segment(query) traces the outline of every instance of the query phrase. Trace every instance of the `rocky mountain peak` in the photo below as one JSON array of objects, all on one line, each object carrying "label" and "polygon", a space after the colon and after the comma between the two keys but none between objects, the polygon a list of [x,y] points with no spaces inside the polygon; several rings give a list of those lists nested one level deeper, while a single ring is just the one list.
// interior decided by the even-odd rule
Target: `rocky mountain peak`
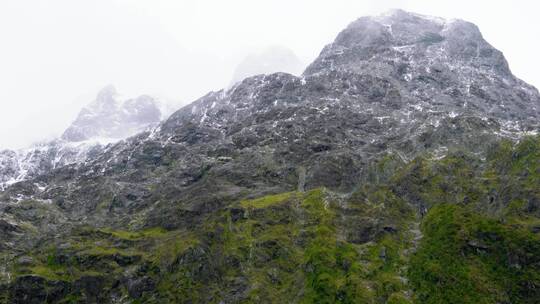
[{"label": "rocky mountain peak", "polygon": [[421,15],[400,10],[394,10],[378,16],[362,17],[353,22],[339,34],[333,43],[325,47],[316,61],[306,69],[306,74],[312,74],[330,69],[346,69],[361,72],[366,69],[366,65],[372,67],[377,66],[380,71],[390,72],[392,67],[399,69],[403,65],[418,63],[418,67],[442,64],[456,69],[466,65],[476,69],[496,72],[503,76],[510,77],[511,75],[508,65],[502,53],[494,48],[484,40],[480,31],[476,25],[462,20],[449,20],[441,18]]},{"label": "rocky mountain peak", "polygon": [[158,124],[166,112],[166,107],[150,96],[145,95],[121,101],[114,86],[108,85],[99,92],[94,100],[81,110],[75,121],[65,131],[61,138],[34,145],[28,148],[15,151],[8,150],[0,151],[0,190],[9,185],[41,175],[57,168],[72,164],[82,164],[87,158],[97,155],[109,144],[141,132]]},{"label": "rocky mountain peak", "polygon": [[392,92],[392,96],[400,96],[397,106],[412,105],[417,108],[427,109],[435,107],[439,110],[458,113],[471,113],[478,110],[482,113],[490,113],[506,120],[513,124],[518,124],[527,119],[532,123],[540,115],[538,91],[513,75],[503,54],[487,42],[476,25],[462,20],[450,20],[411,13],[401,10],[394,10],[382,15],[359,18],[338,34],[334,42],[325,47],[318,58],[304,71],[304,77],[318,77],[337,73],[350,78],[350,74],[382,80],[393,90],[378,90],[377,95]]},{"label": "rocky mountain peak", "polygon": [[107,112],[116,111],[120,103],[117,99],[118,94],[116,88],[112,85],[108,85],[99,91],[97,95],[95,100],[85,108],[94,112]]},{"label": "rocky mountain peak", "polygon": [[110,84],[101,89],[98,93],[95,101],[107,103],[108,102],[114,102],[114,97],[118,94],[116,89],[114,85]]},{"label": "rocky mountain peak", "polygon": [[62,134],[62,139],[71,142],[78,142],[96,138],[121,139],[133,135],[159,123],[161,119],[161,111],[158,102],[150,96],[144,95],[134,98],[122,101],[118,99],[118,95],[114,86],[110,85],[101,90],[97,95],[95,100],[86,107],[81,110],[77,118],[67,130]]}]

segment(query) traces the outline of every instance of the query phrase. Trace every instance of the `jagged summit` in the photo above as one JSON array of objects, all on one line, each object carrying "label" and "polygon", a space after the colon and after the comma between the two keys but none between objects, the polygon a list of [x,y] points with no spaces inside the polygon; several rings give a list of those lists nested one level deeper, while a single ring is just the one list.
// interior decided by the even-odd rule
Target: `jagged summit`
[{"label": "jagged summit", "polygon": [[119,101],[117,100],[118,94],[116,89],[114,85],[107,85],[99,91],[97,95],[95,100],[86,107],[87,108],[97,112],[99,111],[104,112],[109,112],[116,111],[119,105]]},{"label": "jagged summit", "polygon": [[77,118],[67,130],[62,134],[62,139],[71,142],[78,142],[96,138],[121,139],[135,134],[156,125],[160,122],[162,115],[158,102],[151,97],[146,95],[139,96],[139,97],[122,101],[118,99],[118,95],[114,86],[110,85],[102,89],[97,95],[96,100],[81,110]]},{"label": "jagged summit", "polygon": [[118,95],[116,87],[112,84],[109,84],[105,86],[98,92],[96,100],[102,100],[112,96]]}]

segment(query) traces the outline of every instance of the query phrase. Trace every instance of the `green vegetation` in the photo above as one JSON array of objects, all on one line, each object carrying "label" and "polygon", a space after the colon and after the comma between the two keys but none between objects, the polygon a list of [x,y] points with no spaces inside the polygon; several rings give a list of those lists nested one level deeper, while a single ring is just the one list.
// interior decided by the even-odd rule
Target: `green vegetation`
[{"label": "green vegetation", "polygon": [[411,260],[410,277],[415,287],[417,300],[421,303],[536,303],[540,297],[540,255],[540,237],[520,227],[505,224],[493,219],[488,218],[461,206],[442,204],[431,209],[422,226],[424,238],[418,251]]},{"label": "green vegetation", "polygon": [[285,202],[295,195],[295,193],[293,192],[286,192],[288,193],[284,193],[275,195],[264,196],[264,197],[252,200],[246,200],[241,202],[240,205],[244,208],[266,208],[270,206],[280,204]]},{"label": "green vegetation", "polygon": [[304,256],[306,268],[306,291],[303,303],[357,303],[367,301],[368,291],[359,275],[361,271],[358,264],[359,256],[353,246],[342,242],[338,242],[336,227],[334,226],[335,212],[329,208],[323,196],[323,192],[319,190],[308,194],[303,203],[309,215],[307,221],[318,223],[308,230],[314,237],[306,248]]},{"label": "green vegetation", "polygon": [[[504,140],[484,158],[455,151],[441,159],[420,157],[406,164],[395,155],[387,155],[371,165],[366,180],[352,195],[345,196],[320,188],[305,192],[289,192],[234,202],[223,208],[207,214],[202,222],[189,227],[168,230],[158,227],[136,230],[121,230],[109,228],[80,227],[66,234],[53,245],[38,247],[26,253],[29,258],[8,257],[11,262],[7,269],[16,280],[31,274],[44,279],[40,286],[46,293],[61,292],[57,297],[65,302],[105,301],[111,297],[130,299],[135,303],[387,303],[395,304],[428,303],[537,303],[540,296],[540,137],[524,138],[518,145]],[[85,289],[86,284],[99,286],[99,293]],[[6,289],[0,285],[0,299],[7,297]]]},{"label": "green vegetation", "polygon": [[105,233],[108,233],[117,238],[127,240],[138,240],[148,238],[157,238],[162,237],[167,235],[167,231],[160,227],[153,228],[132,232],[134,231],[113,230],[108,228],[99,230]]}]

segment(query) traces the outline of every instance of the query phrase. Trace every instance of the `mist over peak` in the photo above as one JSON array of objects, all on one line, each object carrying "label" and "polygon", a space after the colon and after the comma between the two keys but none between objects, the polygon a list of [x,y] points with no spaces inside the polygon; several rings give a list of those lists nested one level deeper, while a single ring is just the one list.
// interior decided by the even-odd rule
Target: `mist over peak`
[{"label": "mist over peak", "polygon": [[98,92],[95,99],[82,108],[73,123],[66,129],[61,137],[41,140],[27,147],[16,150],[8,150],[0,151],[0,189],[12,184],[26,180],[64,166],[82,163],[90,157],[97,155],[107,146],[133,135],[155,127],[172,112],[169,104],[158,100],[148,95],[143,95],[133,98],[123,98],[113,85],[108,85]]},{"label": "mist over peak", "polygon": [[269,74],[279,72],[285,72],[295,75],[299,75],[305,67],[305,65],[292,50],[283,46],[270,46],[250,54],[243,59],[237,66],[234,71],[232,78],[230,82],[230,86],[248,77],[263,74]]},{"label": "mist over peak", "polygon": [[158,101],[147,95],[142,95],[135,98],[131,98],[123,100],[118,99],[119,96],[114,86],[110,85],[101,90],[94,101],[82,109],[73,123],[66,129],[61,138],[68,141],[75,142],[88,140],[95,137],[117,139],[121,139],[135,134],[156,125],[160,122],[162,118],[161,107]]}]

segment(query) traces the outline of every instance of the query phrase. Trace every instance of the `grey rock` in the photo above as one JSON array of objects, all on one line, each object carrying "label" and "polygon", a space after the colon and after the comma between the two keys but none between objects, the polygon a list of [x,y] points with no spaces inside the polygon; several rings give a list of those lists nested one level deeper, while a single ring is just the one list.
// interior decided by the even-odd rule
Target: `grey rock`
[{"label": "grey rock", "polygon": [[34,259],[32,257],[28,256],[22,256],[17,258],[17,264],[21,266],[28,266],[33,264],[34,263]]},{"label": "grey rock", "polygon": [[116,90],[113,86],[107,86],[99,92],[95,101],[88,106],[82,109],[77,118],[72,124],[62,135],[62,139],[71,142],[79,142],[98,137],[102,138],[121,139],[135,134],[153,126],[159,123],[161,119],[161,113],[158,104],[152,97],[145,95],[136,98],[123,101],[118,100]]}]

